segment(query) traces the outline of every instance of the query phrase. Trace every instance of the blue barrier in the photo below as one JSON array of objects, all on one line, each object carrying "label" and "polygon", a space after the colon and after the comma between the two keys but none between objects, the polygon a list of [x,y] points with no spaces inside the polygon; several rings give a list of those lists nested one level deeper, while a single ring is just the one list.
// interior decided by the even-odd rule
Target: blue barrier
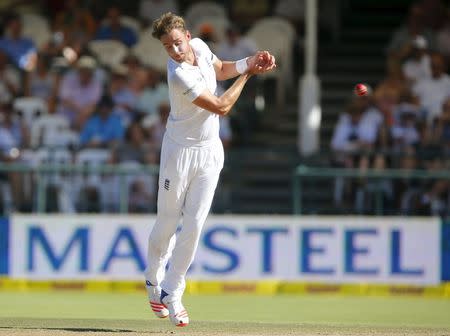
[{"label": "blue barrier", "polygon": [[8,274],[9,268],[9,260],[8,256],[9,252],[9,222],[8,218],[0,218],[0,275],[3,275]]},{"label": "blue barrier", "polygon": [[443,282],[448,281],[450,281],[450,219],[446,221],[443,221],[442,226],[442,232],[441,253],[441,278]]}]

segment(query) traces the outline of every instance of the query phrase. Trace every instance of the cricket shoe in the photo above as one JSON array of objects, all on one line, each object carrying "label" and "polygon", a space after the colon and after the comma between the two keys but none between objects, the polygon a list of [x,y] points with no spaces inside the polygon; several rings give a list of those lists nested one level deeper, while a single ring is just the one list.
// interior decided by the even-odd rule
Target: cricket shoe
[{"label": "cricket shoe", "polygon": [[189,316],[180,299],[172,299],[163,289],[161,292],[161,301],[167,308],[169,312],[169,316],[170,320],[175,326],[182,327],[189,325]]},{"label": "cricket shoe", "polygon": [[165,305],[160,301],[161,293],[161,287],[152,285],[149,281],[146,281],[146,287],[148,295],[150,306],[155,315],[160,318],[165,318],[169,315],[169,311]]}]

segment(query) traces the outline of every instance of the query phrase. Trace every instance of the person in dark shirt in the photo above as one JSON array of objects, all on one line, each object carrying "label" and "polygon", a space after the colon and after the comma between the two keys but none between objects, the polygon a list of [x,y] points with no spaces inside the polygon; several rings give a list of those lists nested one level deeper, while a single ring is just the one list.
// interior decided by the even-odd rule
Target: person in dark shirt
[{"label": "person in dark shirt", "polygon": [[110,6],[107,12],[106,18],[106,22],[98,29],[94,39],[97,40],[116,40],[123,43],[128,47],[132,47],[137,41],[137,37],[135,32],[130,28],[126,26],[122,25],[120,18],[121,17],[121,13],[119,8],[114,6]]},{"label": "person in dark shirt", "polygon": [[22,23],[20,17],[15,14],[10,14],[5,21],[5,30],[4,34],[0,40],[0,50],[3,50],[9,57],[12,62],[18,67],[23,70],[29,71],[33,70],[36,64],[37,57],[36,48],[34,42],[30,39],[22,36]]}]

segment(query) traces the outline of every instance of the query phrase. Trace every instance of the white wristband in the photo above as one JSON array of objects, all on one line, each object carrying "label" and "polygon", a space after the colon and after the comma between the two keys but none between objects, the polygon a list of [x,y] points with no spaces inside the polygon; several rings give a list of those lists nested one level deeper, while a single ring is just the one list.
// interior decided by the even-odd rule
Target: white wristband
[{"label": "white wristband", "polygon": [[248,65],[247,62],[248,56],[247,58],[241,59],[235,62],[236,71],[240,74],[241,74],[245,73],[248,69]]}]

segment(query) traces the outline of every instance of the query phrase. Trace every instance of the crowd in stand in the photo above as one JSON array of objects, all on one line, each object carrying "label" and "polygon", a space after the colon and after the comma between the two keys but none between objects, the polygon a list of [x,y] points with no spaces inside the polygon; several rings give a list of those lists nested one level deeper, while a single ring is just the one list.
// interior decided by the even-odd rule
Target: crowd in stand
[{"label": "crowd in stand", "polygon": [[[143,39],[150,39],[150,23],[162,13],[170,11],[184,15],[194,35],[201,37],[219,57],[225,60],[239,59],[253,53],[259,47],[245,33],[260,19],[272,14],[287,20],[297,34],[293,41],[293,54],[298,56],[298,42],[303,30],[304,2],[294,0],[270,0],[256,1],[240,0],[211,2],[218,6],[215,20],[203,20],[189,12],[199,1],[145,0],[134,2],[91,0],[11,0],[0,2],[0,162],[19,163],[29,167],[60,164],[90,165],[108,164],[133,168],[157,163],[166,120],[170,111],[164,65],[153,61],[140,46]],[[439,0],[419,0],[410,7],[405,23],[394,32],[386,50],[386,76],[363,97],[354,95],[336,125],[331,143],[333,165],[364,170],[370,168],[381,170],[388,168],[435,171],[450,168],[450,79],[448,73],[450,58],[450,13]],[[113,174],[77,174],[57,173],[45,175],[28,174],[18,171],[0,171],[0,207],[3,212],[37,210],[38,187],[43,185],[46,195],[45,211],[78,212],[118,211],[122,198],[123,179]],[[386,179],[378,183],[368,179],[336,179],[334,201],[340,207],[349,200],[354,211],[372,213],[375,195],[381,193],[387,212],[409,214],[445,214],[450,208],[450,188],[448,180],[408,178]],[[257,121],[255,99],[258,83],[250,82],[230,119],[222,117],[220,134],[225,148],[247,142]],[[155,212],[156,180],[154,174],[136,173],[125,177],[127,192],[127,210],[131,212]],[[320,22],[328,30],[332,25],[334,15],[324,15],[333,11],[334,1],[322,0]],[[105,59],[91,44],[96,41],[114,41],[120,44]],[[298,59],[287,73],[298,70]],[[225,90],[230,83],[220,83],[218,90]],[[39,32],[44,28],[48,30],[43,39]]]},{"label": "crowd in stand", "polygon": [[[143,40],[151,43],[151,22],[163,13],[169,11],[186,16],[188,27],[207,41],[220,58],[234,60],[250,55],[257,49],[255,43],[242,34],[243,29],[247,29],[257,20],[273,13],[279,5],[289,1],[258,1],[258,6],[253,6],[253,1],[212,2],[225,24],[219,32],[215,21],[196,22],[198,18],[189,11],[199,1],[143,0],[136,2],[88,0],[10,0],[0,3],[0,163],[18,163],[28,167],[59,164],[96,165],[107,164],[133,167],[158,163],[160,146],[170,108],[165,73],[165,53],[163,66],[154,61],[141,46]],[[50,173],[46,175],[13,171],[0,171],[0,212],[36,211],[38,190],[43,184],[46,196],[45,211],[84,212],[118,211],[121,200],[120,189],[122,181],[117,175],[95,173],[87,174]],[[155,210],[156,176],[142,173],[126,176],[128,212],[151,212]],[[243,142],[251,131],[254,106],[255,85],[250,85],[236,109],[242,109],[243,113],[233,113],[232,127],[228,118],[221,118],[220,135],[226,149],[234,142],[232,128]],[[115,41],[114,49],[98,54],[92,41]],[[220,89],[224,91],[230,83],[221,83]],[[289,18],[294,23],[296,16],[291,14]]]},{"label": "crowd in stand", "polygon": [[[450,169],[450,78],[448,72],[448,66],[450,59],[450,11],[438,0],[426,0],[413,3],[409,9],[405,23],[394,32],[387,48],[386,56],[387,72],[385,78],[372,89],[367,96],[360,97],[355,94],[336,125],[331,144],[334,165],[341,167],[354,168],[364,170],[370,168],[381,170],[388,168],[396,168],[408,171],[419,169],[431,172]],[[406,173],[403,179],[384,179],[379,183],[363,178],[355,180],[336,179],[334,198],[336,205],[343,205],[347,199],[358,213],[373,212],[376,193],[380,191],[387,210],[393,213],[402,213],[408,215],[448,215],[450,207],[450,181],[438,178],[428,179],[413,179]]]}]

